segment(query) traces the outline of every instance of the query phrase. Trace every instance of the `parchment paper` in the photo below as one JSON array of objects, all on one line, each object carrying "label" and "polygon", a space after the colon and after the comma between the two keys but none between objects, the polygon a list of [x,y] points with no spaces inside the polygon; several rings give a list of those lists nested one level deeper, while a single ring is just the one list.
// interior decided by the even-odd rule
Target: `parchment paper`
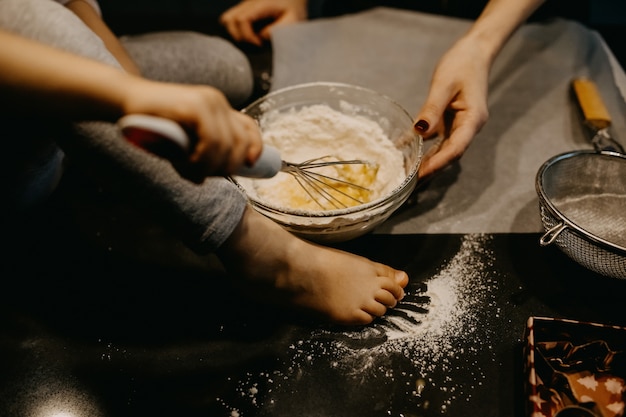
[{"label": "parchment paper", "polygon": [[[542,231],[537,194],[535,190],[535,176],[541,165],[554,155],[571,150],[592,149],[577,106],[571,94],[570,83],[573,77],[586,76],[595,81],[613,118],[612,134],[623,144],[626,136],[626,105],[615,80],[623,82],[624,74],[599,34],[574,21],[554,20],[543,24],[527,24],[515,33],[496,60],[490,77],[489,120],[462,158],[413,195],[411,203],[402,208],[374,232],[379,233],[530,233]],[[361,13],[310,21],[277,29],[273,34],[274,53],[272,91],[300,83],[318,81],[344,82],[363,86],[387,95],[397,101],[412,115],[416,114],[426,97],[432,72],[438,59],[471,25],[471,21],[390,8],[376,8]]]}]

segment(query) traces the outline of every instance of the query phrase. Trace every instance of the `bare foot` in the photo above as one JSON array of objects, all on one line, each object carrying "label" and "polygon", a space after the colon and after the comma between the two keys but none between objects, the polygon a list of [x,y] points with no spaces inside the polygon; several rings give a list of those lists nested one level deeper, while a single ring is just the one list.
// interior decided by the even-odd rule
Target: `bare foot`
[{"label": "bare foot", "polygon": [[335,323],[341,324],[360,325],[369,323],[377,317],[384,315],[388,308],[394,307],[404,295],[404,288],[409,281],[406,273],[353,254],[307,242],[294,236],[275,223],[248,207],[239,225],[217,253],[231,275],[243,277],[245,287],[264,297],[270,296],[273,302],[286,306],[291,306]]}]

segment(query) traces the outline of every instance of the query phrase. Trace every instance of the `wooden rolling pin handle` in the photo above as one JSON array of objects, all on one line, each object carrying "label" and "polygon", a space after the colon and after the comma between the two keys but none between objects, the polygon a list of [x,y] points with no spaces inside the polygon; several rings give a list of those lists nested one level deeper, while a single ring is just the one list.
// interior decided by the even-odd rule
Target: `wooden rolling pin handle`
[{"label": "wooden rolling pin handle", "polygon": [[583,114],[586,124],[596,130],[605,129],[611,125],[611,117],[604,103],[594,82],[585,78],[577,78],[572,81],[572,86]]}]

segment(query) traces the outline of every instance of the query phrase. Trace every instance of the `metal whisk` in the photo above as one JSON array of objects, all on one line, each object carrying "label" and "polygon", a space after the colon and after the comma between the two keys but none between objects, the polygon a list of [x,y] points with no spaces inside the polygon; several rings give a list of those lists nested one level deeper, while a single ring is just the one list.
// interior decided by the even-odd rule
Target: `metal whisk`
[{"label": "metal whisk", "polygon": [[[340,188],[342,187],[363,192],[370,192],[369,188],[339,177],[316,171],[325,167],[334,166],[360,165],[374,167],[373,163],[361,160],[330,160],[332,156],[324,156],[297,163],[283,161],[278,150],[266,144],[257,162],[251,167],[241,167],[235,175],[253,178],[271,178],[280,172],[290,174],[315,203],[323,209],[328,208],[326,203],[335,208],[345,208],[349,206],[340,198],[343,197],[360,205],[365,202]],[[128,115],[121,118],[118,123],[123,135],[134,144],[148,150],[154,150],[154,141],[163,139],[168,140],[182,150],[187,151],[190,143],[188,136],[181,126],[170,120],[158,117],[145,115]]]},{"label": "metal whisk", "polygon": [[298,163],[283,161],[277,149],[269,145],[265,145],[261,155],[253,167],[241,167],[236,175],[252,178],[272,178],[279,172],[290,174],[311,199],[322,209],[327,209],[330,205],[334,208],[345,208],[350,205],[343,201],[350,201],[360,204],[365,202],[346,191],[353,190],[360,192],[371,192],[368,188],[337,176],[333,176],[317,170],[327,167],[334,166],[361,165],[375,168],[375,164],[362,160],[339,160],[330,155],[311,159]]},{"label": "metal whisk", "polygon": [[371,163],[363,160],[345,160],[325,161],[329,156],[311,159],[300,163],[296,163],[282,162],[281,171],[292,175],[296,181],[305,191],[313,201],[322,208],[326,207],[320,200],[320,198],[336,208],[344,208],[349,207],[337,195],[343,196],[359,204],[363,204],[365,202],[341,189],[334,184],[342,185],[349,188],[366,192],[370,192],[370,189],[350,181],[318,172],[315,172],[314,169],[338,165],[362,165],[371,166]]}]

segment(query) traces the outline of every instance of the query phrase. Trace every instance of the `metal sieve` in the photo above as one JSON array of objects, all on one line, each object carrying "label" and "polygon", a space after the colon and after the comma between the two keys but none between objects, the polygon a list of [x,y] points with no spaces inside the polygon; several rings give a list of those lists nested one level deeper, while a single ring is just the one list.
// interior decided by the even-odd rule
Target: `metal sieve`
[{"label": "metal sieve", "polygon": [[539,197],[542,222],[546,232],[540,239],[540,244],[544,246],[554,243],[568,256],[590,270],[603,275],[616,278],[626,278],[626,156],[611,152],[578,151],[559,155],[546,162],[540,169],[537,176],[536,186]]},{"label": "metal sieve", "polygon": [[[626,279],[626,194],[626,157],[621,146],[608,135],[609,117],[602,105],[594,85],[589,80],[574,80],[574,89],[584,114],[586,124],[595,130],[592,141],[595,150],[585,150],[565,153],[555,156],[542,165],[536,177],[536,189],[539,197],[541,217],[545,232],[540,239],[540,245],[545,246],[554,243],[570,258],[592,271],[609,277]],[[590,109],[585,107],[592,101],[596,103],[592,107],[594,111],[593,118]]]}]

